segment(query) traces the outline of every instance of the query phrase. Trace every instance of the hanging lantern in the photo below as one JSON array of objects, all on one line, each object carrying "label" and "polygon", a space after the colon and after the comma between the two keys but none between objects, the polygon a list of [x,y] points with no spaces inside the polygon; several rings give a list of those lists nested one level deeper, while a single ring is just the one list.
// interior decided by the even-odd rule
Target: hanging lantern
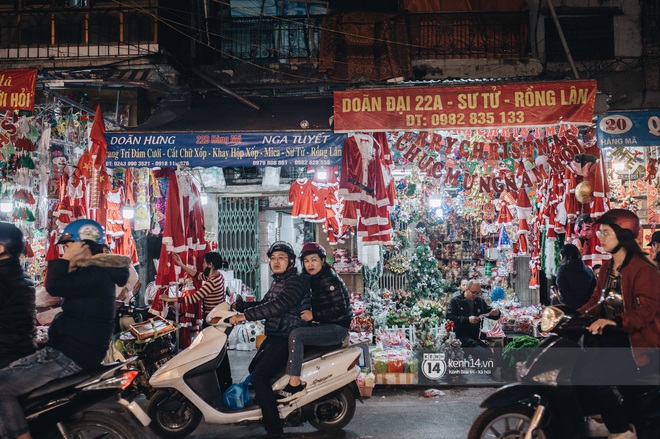
[{"label": "hanging lantern", "polygon": [[589,181],[585,180],[578,184],[575,189],[575,195],[577,200],[582,204],[590,203],[593,199],[593,183]]}]

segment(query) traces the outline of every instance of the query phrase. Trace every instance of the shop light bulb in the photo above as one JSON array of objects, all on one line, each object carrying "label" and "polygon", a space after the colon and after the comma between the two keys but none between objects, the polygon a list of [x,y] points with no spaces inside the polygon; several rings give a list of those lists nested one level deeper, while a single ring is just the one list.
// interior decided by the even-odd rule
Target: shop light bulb
[{"label": "shop light bulb", "polygon": [[437,208],[435,214],[437,218],[441,218],[443,217],[443,213],[442,208]]},{"label": "shop light bulb", "polygon": [[320,180],[324,181],[327,180],[328,175],[327,171],[323,168],[322,168],[317,171],[317,179]]},{"label": "shop light bulb", "polygon": [[12,211],[13,205],[11,199],[5,197],[5,198],[0,199],[0,212],[5,213],[9,213]]},{"label": "shop light bulb", "polygon": [[433,208],[437,208],[441,206],[442,202],[442,198],[439,194],[435,194],[430,196],[428,201],[429,205],[429,207]]},{"label": "shop light bulb", "polygon": [[613,169],[618,172],[624,171],[626,167],[624,162],[616,161],[614,162],[613,163]]},{"label": "shop light bulb", "polygon": [[200,195],[200,200],[202,205],[206,205],[208,202],[208,195],[205,193],[207,192],[201,192]]},{"label": "shop light bulb", "polygon": [[129,219],[129,220],[134,218],[134,210],[132,206],[128,206],[127,204],[122,210],[122,215],[124,219]]}]

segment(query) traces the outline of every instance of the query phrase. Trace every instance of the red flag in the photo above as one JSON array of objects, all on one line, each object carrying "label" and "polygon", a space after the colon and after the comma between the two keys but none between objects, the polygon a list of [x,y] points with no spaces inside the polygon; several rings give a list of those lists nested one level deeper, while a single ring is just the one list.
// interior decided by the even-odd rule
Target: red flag
[{"label": "red flag", "polygon": [[98,104],[90,134],[90,139],[92,143],[90,151],[91,155],[94,159],[93,166],[99,168],[105,164],[107,156],[107,143],[104,136],[105,132],[105,126],[101,109],[100,104]]}]

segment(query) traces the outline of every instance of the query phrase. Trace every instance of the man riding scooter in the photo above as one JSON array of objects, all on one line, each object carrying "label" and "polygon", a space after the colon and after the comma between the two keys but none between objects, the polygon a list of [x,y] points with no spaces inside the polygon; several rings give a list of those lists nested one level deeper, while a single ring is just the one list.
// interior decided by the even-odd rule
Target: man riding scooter
[{"label": "man riding scooter", "polygon": [[249,303],[238,300],[235,308],[245,314],[238,314],[229,319],[232,324],[265,319],[265,330],[266,338],[251,363],[249,369],[252,374],[251,381],[262,412],[264,426],[267,432],[267,438],[284,438],[283,430],[277,406],[276,397],[272,389],[271,381],[286,364],[288,357],[288,340],[290,331],[307,324],[300,317],[304,295],[310,291],[309,276],[299,274],[295,266],[296,254],[289,243],[278,241],[271,245],[267,253],[270,267],[273,273],[273,282],[262,301]]}]

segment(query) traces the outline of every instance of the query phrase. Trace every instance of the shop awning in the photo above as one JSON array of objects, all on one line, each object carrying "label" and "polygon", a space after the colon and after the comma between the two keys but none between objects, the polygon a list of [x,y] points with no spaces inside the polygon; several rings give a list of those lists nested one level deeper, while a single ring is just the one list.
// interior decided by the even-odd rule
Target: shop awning
[{"label": "shop awning", "polygon": [[335,166],[340,164],[342,148],[345,135],[333,133],[331,129],[332,115],[332,97],[305,98],[301,97],[249,98],[261,107],[261,111],[257,111],[231,98],[197,99],[189,104],[184,102],[166,102],[147,122],[136,129],[117,132],[107,132],[108,154],[107,167],[164,167],[182,165],[187,167],[292,166]]},{"label": "shop awning", "polygon": [[309,97],[274,97],[262,98],[250,97],[249,100],[260,106],[262,111],[257,111],[231,97],[210,96],[206,98],[198,97],[189,102],[185,101],[165,101],[146,122],[132,131],[141,133],[150,132],[239,132],[311,130],[327,131],[332,129],[331,122],[333,114],[333,96]]}]

